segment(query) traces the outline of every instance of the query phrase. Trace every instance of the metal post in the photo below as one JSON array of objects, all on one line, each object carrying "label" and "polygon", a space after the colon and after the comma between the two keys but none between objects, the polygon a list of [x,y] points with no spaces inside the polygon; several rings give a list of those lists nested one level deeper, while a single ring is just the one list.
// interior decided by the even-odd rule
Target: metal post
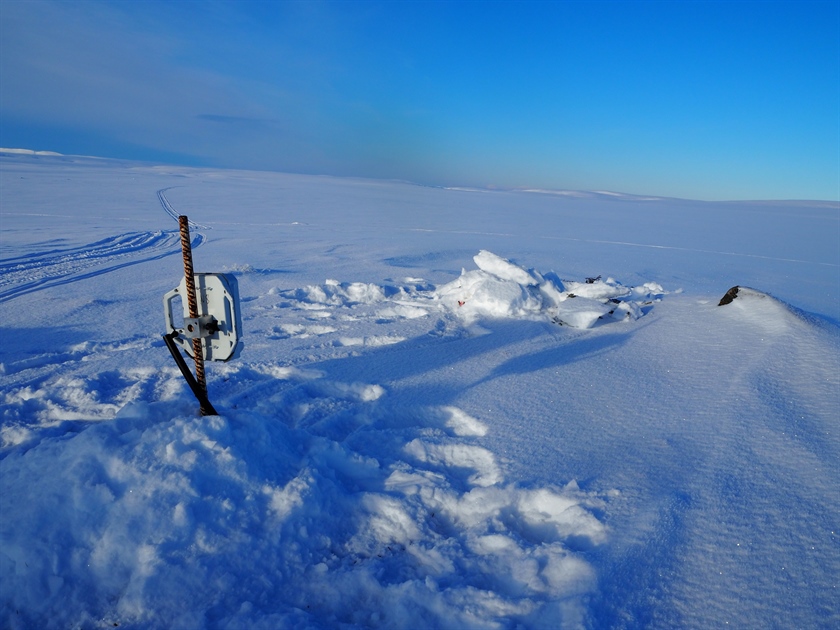
[{"label": "metal post", "polygon": [[[178,216],[180,231],[180,235],[184,264],[185,279],[187,292],[187,299],[190,318],[199,318],[193,267],[188,217],[183,215]],[[200,400],[200,410],[202,415],[216,415],[215,411],[209,403],[207,396],[206,380],[204,367],[203,348],[203,340],[197,337],[192,340],[197,385],[203,393],[203,398],[206,404]]]}]

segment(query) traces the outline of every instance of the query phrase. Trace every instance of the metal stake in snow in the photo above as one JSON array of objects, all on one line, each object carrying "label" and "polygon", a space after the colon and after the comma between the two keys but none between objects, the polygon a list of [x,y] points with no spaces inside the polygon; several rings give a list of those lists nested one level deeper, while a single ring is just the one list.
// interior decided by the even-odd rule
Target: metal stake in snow
[{"label": "metal stake in snow", "polygon": [[[198,310],[192,256],[188,217],[184,215],[178,217],[179,223],[181,244],[183,257],[189,317],[194,320],[198,318]],[[199,400],[201,404],[200,410],[202,415],[217,415],[207,397],[206,380],[201,337],[194,337],[192,341],[195,366],[195,375],[196,381],[203,395]]]},{"label": "metal stake in snow", "polygon": [[[184,377],[200,404],[201,415],[218,415],[208,399],[204,366],[205,359],[227,361],[236,356],[241,349],[238,289],[235,277],[226,274],[194,273],[193,266],[188,217],[181,215],[179,219],[180,235],[184,266],[184,277],[180,285],[164,296],[164,315],[168,332],[162,336]],[[187,366],[177,346],[181,346],[195,360],[195,378]],[[175,300],[179,296],[181,300],[182,325],[178,325],[178,318],[173,309]]]},{"label": "metal stake in snow", "polygon": [[[180,214],[179,218],[180,238],[183,257],[189,317],[193,319],[198,318],[198,311],[189,228],[188,217]],[[192,341],[196,375],[196,379],[200,387],[206,392],[206,381],[201,337],[194,337]]]}]

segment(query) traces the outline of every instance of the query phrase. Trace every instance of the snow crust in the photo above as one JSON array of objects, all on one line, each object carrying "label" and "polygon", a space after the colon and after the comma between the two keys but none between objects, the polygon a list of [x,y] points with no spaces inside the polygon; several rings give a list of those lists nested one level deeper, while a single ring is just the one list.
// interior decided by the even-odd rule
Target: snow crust
[{"label": "snow crust", "polygon": [[[840,436],[839,254],[828,236],[840,223],[837,205],[730,205],[583,193],[571,195],[429,189],[400,183],[168,167],[18,154],[1,156],[0,322],[0,626],[12,628],[340,628],[837,627]],[[162,342],[161,297],[181,280],[176,215],[190,215],[196,270],[233,272],[239,281],[245,346],[238,360],[207,365],[209,395],[221,415],[203,418]],[[727,288],[743,286],[733,303],[715,306]]]}]

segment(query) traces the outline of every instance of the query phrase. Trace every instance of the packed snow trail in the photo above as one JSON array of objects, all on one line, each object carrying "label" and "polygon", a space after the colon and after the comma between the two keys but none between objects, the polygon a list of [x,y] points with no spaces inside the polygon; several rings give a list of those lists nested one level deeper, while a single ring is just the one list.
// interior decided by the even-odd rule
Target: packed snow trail
[{"label": "packed snow trail", "polygon": [[[122,234],[79,246],[67,248],[51,248],[22,256],[0,259],[0,303],[18,296],[51,287],[64,285],[114,271],[127,266],[147,262],[178,253],[180,243],[178,231],[153,231]],[[166,188],[157,191],[158,200],[166,213],[177,222],[179,214],[169,202],[165,195]],[[202,233],[193,233],[192,238],[192,249],[200,247],[207,239]],[[203,229],[211,228],[189,220],[190,227]],[[136,254],[146,254],[160,252],[154,255],[137,258]],[[131,259],[114,265],[117,260],[122,261],[127,258]]]},{"label": "packed snow trail", "polygon": [[[172,206],[165,194],[166,191],[176,187],[169,187],[157,191],[157,196],[160,203],[165,212],[173,219],[177,222],[179,219],[180,213],[175,210]],[[211,229],[209,226],[203,225],[190,220],[188,221],[190,228],[207,229]]]},{"label": "packed snow trail", "polygon": [[[148,262],[178,253],[179,237],[178,232],[150,232],[122,234],[92,243],[76,247],[61,249],[50,249],[23,256],[0,260],[0,302],[8,301],[18,296],[48,288],[65,285],[92,278],[130,266]],[[206,237],[197,233],[192,240],[192,246],[197,249],[204,241]]]}]

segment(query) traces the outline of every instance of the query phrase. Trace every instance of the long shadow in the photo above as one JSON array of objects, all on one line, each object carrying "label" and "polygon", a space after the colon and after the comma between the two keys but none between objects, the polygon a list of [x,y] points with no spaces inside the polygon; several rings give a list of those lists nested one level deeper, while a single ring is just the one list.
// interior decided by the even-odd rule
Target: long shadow
[{"label": "long shadow", "polygon": [[[551,346],[532,353],[519,354],[499,364],[486,376],[473,382],[473,386],[485,383],[499,377],[521,375],[577,362],[614,350],[628,341],[633,334],[650,323],[643,320],[629,327],[620,323],[615,323],[616,330],[606,331],[607,326],[587,330],[573,329],[542,321],[518,320],[481,322],[490,333],[472,336],[467,332],[450,336],[434,331],[396,344],[363,351],[357,356],[330,359],[306,366],[326,371],[334,378],[369,379],[394,381],[440,369],[449,364],[453,365],[488,354],[496,353],[510,346],[531,342],[537,337],[554,336],[554,342],[545,340]],[[403,360],[406,354],[410,354],[410,360]]]},{"label": "long shadow", "polygon": [[[561,328],[550,322],[510,320],[481,323],[491,333],[477,336],[460,335],[440,337],[431,332],[397,344],[362,351],[357,355],[326,360],[304,365],[309,369],[321,370],[329,379],[350,382],[363,382],[375,384],[402,383],[390,392],[383,404],[399,406],[416,405],[443,406],[453,404],[467,390],[506,376],[520,376],[546,369],[559,367],[608,353],[624,344],[639,328],[638,324],[615,332]],[[447,367],[475,360],[487,355],[489,361],[518,345],[532,342],[537,337],[545,337],[542,349],[534,353],[520,352],[471,380],[461,371],[457,380],[447,380],[445,371]],[[416,376],[435,373],[421,384],[410,383]]]},{"label": "long shadow", "polygon": [[398,381],[467,361],[531,339],[538,334],[546,334],[555,325],[542,322],[521,321],[517,322],[495,322],[486,326],[491,333],[471,337],[466,331],[454,335],[440,334],[435,331],[396,344],[360,351],[359,355],[326,360],[306,366],[327,372],[331,378],[350,380],[366,380],[371,382]]},{"label": "long shadow", "polygon": [[[396,345],[373,349],[358,356],[333,359],[309,366],[324,371],[328,378],[363,380],[376,383],[409,379],[409,383],[400,385],[381,401],[384,413],[377,414],[376,429],[394,428],[375,436],[363,430],[347,436],[345,444],[353,451],[387,463],[387,452],[400,453],[403,423],[412,419],[412,410],[424,405],[443,406],[455,403],[465,390],[490,383],[499,378],[514,378],[605,356],[628,342],[634,334],[655,321],[643,319],[628,325],[618,323],[589,330],[559,328],[549,323],[524,321],[482,322],[491,334],[474,337],[435,337],[427,334]],[[588,627],[603,628],[683,627],[686,621],[677,607],[669,604],[669,594],[662,574],[672,574],[678,561],[678,551],[684,543],[686,515],[693,509],[691,496],[680,489],[681,483],[668,483],[661,493],[651,497],[655,511],[655,527],[639,539],[581,549],[598,573],[598,588],[594,590],[588,604]],[[463,378],[447,380],[443,373],[448,361],[455,363],[478,359],[485,355],[498,362],[476,379]],[[459,481],[454,472],[448,471],[449,481],[462,492],[469,491],[469,485]],[[513,347],[536,339],[536,352]],[[413,378],[428,372],[435,375],[429,379]],[[505,351],[517,353],[500,361]],[[575,541],[567,542],[571,549]]]},{"label": "long shadow", "polygon": [[494,368],[491,373],[474,385],[479,385],[500,377],[522,375],[546,369],[559,367],[587,359],[610,351],[626,343],[632,333],[626,331],[592,336],[581,336],[574,339],[565,341],[553,347],[531,354],[526,354],[511,358]]},{"label": "long shadow", "polygon": [[5,327],[0,328],[0,356],[5,365],[5,374],[12,374],[31,367],[36,367],[45,363],[56,362],[63,357],[74,355],[70,348],[90,338],[84,331],[68,325],[60,327],[19,328]]}]

